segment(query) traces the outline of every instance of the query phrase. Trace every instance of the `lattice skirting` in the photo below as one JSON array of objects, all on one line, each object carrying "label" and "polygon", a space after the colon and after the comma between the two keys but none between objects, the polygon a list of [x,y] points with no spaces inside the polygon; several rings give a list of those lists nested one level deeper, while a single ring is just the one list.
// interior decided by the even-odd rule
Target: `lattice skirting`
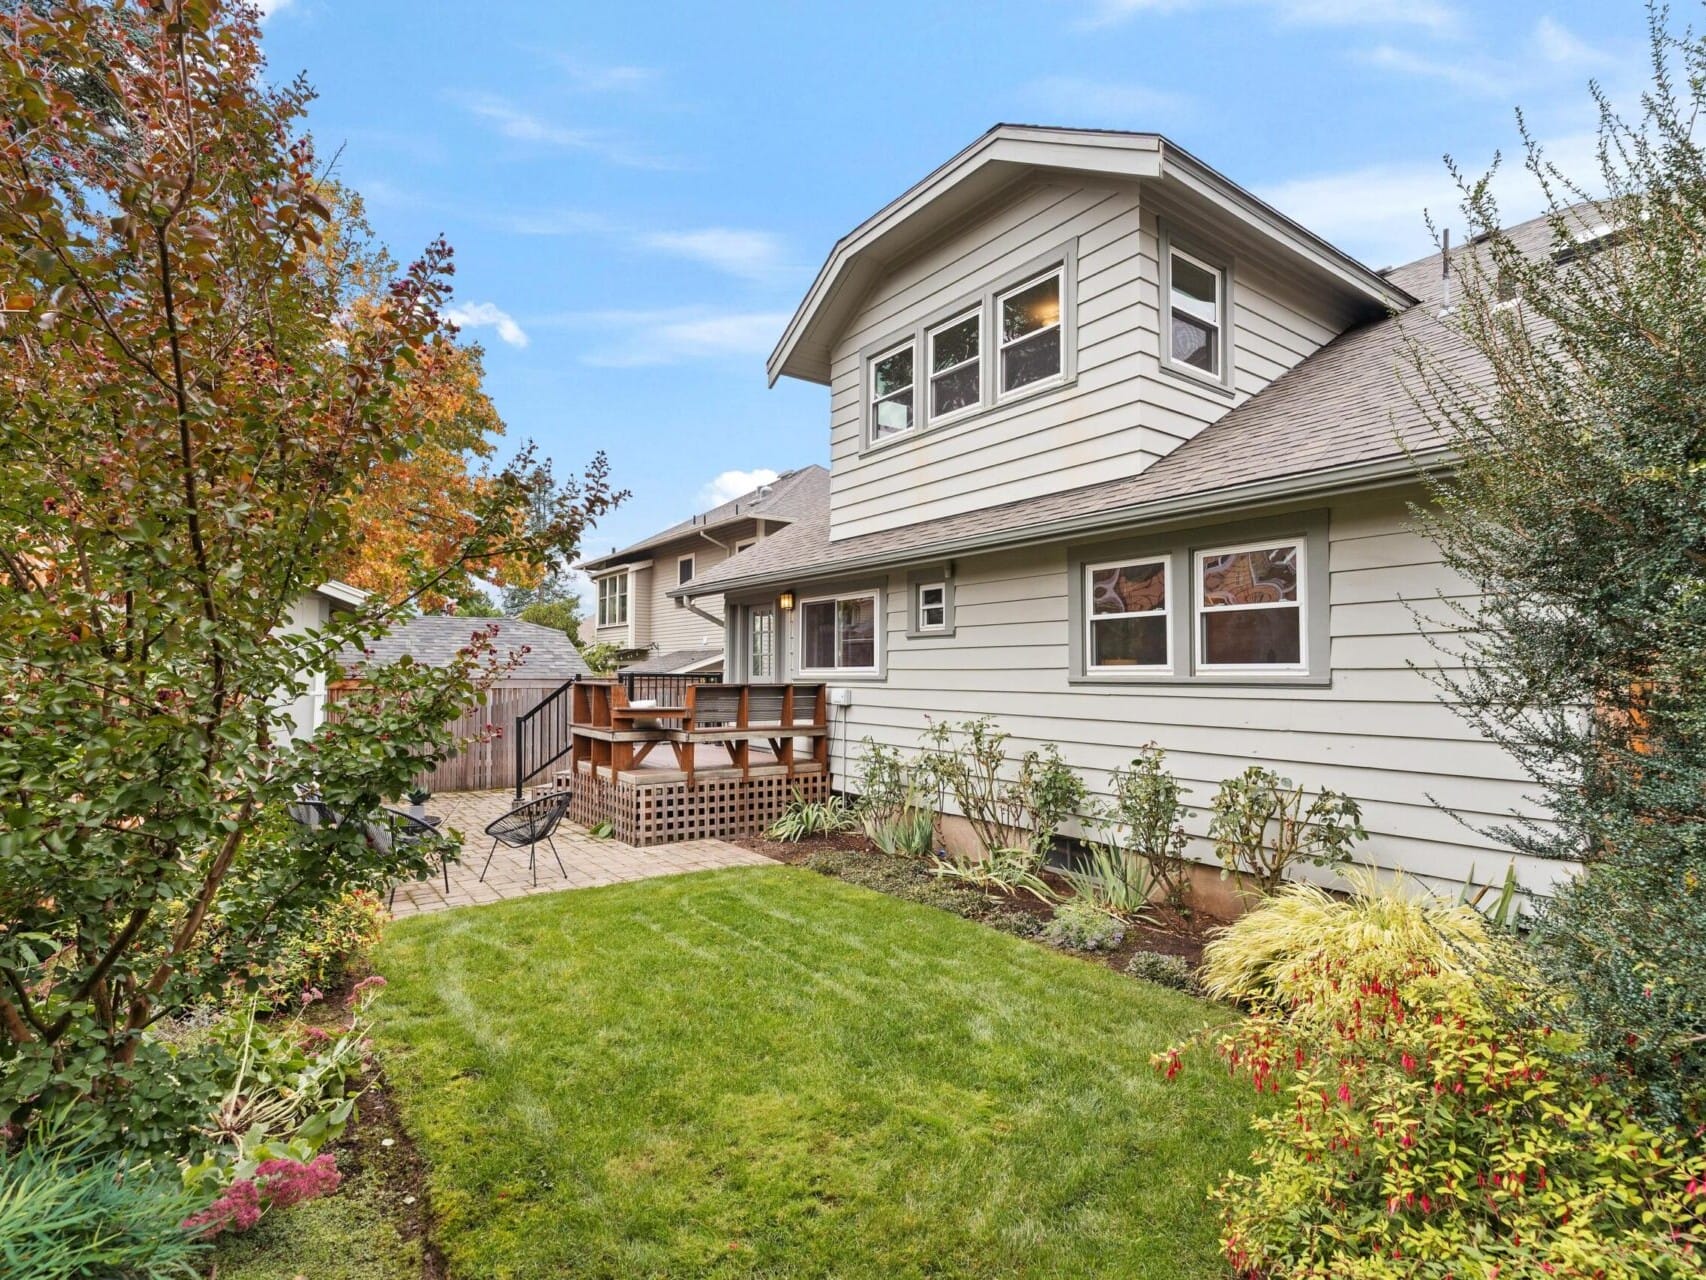
[{"label": "lattice skirting", "polygon": [[701,777],[690,788],[685,781],[645,782],[596,776],[589,771],[577,771],[569,814],[572,821],[589,828],[608,821],[617,840],[638,847],[700,839],[761,833],[780,817],[796,794],[813,803],[829,798],[831,776],[826,772],[803,773],[791,778],[781,773],[749,777]]}]

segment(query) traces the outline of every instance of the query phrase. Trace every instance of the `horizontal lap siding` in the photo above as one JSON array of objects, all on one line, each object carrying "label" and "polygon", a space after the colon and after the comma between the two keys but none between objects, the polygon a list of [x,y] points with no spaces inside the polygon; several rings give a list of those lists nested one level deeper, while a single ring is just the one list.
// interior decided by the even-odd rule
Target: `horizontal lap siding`
[{"label": "horizontal lap siding", "polygon": [[[1159,223],[1140,208],[1137,187],[1083,188],[1047,185],[1015,194],[999,211],[977,220],[890,271],[836,344],[831,376],[832,537],[842,538],[1136,474],[1336,335],[1335,323],[1258,264],[1234,259],[1233,400],[1160,371]],[[1077,379],[1069,387],[918,435],[863,455],[862,352],[999,280],[1075,236],[1078,244],[1076,303]]]},{"label": "horizontal lap siding", "polygon": [[[1479,831],[1527,808],[1531,788],[1514,761],[1439,701],[1437,688],[1410,664],[1431,666],[1441,659],[1405,601],[1415,601],[1425,614],[1442,614],[1438,596],[1466,598],[1430,543],[1410,530],[1403,497],[1385,493],[1344,501],[1332,510],[1329,560],[1333,675],[1331,687],[1277,688],[1194,685],[1124,687],[1068,683],[1066,544],[957,560],[955,635],[937,640],[908,640],[903,590],[889,592],[886,681],[855,685],[844,736],[855,754],[863,737],[914,750],[927,718],[964,719],[988,713],[1013,735],[1016,752],[1053,741],[1096,790],[1147,741],[1159,743],[1188,795],[1195,856],[1213,860],[1206,840],[1208,802],[1220,780],[1258,762],[1312,789],[1332,786],[1361,801],[1371,837],[1361,856],[1378,864],[1445,881],[1501,877],[1506,860]],[[1553,881],[1557,868],[1534,864],[1518,870],[1537,889]],[[837,733],[835,769],[839,779],[853,775]]]},{"label": "horizontal lap siding", "polygon": [[[638,642],[643,647],[651,647],[662,653],[691,648],[721,648],[723,643],[722,629],[666,595],[677,586],[678,558],[688,554],[696,556],[695,575],[699,577],[728,558],[728,552],[704,538],[691,542],[673,544],[654,553],[647,610],[650,630],[639,633]],[[721,617],[721,597],[698,598],[695,602],[703,611]]]}]

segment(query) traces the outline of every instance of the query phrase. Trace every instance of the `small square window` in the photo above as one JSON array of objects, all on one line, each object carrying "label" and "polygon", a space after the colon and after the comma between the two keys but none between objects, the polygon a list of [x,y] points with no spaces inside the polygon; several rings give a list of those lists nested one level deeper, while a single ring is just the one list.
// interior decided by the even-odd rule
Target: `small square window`
[{"label": "small square window", "polygon": [[1026,283],[1002,296],[997,304],[1000,333],[1000,389],[1004,394],[1062,376],[1062,273],[1056,269],[1045,276]]},{"label": "small square window", "polygon": [[917,630],[922,631],[942,631],[947,626],[946,586],[940,583],[918,584],[917,591]]},{"label": "small square window", "polygon": [[871,407],[870,438],[874,442],[909,431],[914,424],[914,346],[908,343],[874,359],[871,365]]},{"label": "small square window", "polygon": [[1222,326],[1224,272],[1176,249],[1169,254],[1170,286],[1170,355],[1173,362],[1217,378],[1223,376],[1224,348]]}]

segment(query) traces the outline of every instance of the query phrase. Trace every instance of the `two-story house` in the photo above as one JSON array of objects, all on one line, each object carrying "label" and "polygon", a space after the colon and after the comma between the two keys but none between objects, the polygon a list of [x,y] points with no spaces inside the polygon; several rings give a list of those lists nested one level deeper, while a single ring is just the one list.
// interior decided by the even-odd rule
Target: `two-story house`
[{"label": "two-story house", "polygon": [[[846,779],[862,738],[912,749],[927,720],[992,715],[1025,747],[1054,741],[1095,787],[1153,740],[1189,791],[1194,853],[1208,863],[1207,804],[1221,780],[1258,761],[1312,788],[1337,788],[1361,801],[1371,838],[1361,856],[1443,882],[1502,874],[1504,859],[1476,829],[1531,810],[1518,764],[1443,705],[1423,670],[1437,661],[1427,604],[1466,591],[1412,526],[1410,503],[1425,501],[1417,467],[1445,461],[1439,440],[1404,386],[1413,342],[1473,377],[1478,364],[1442,316],[1440,256],[1381,273],[1364,266],[1159,135],[1002,126],[998,126],[841,238],[775,347],[768,372],[828,387],[831,501],[739,558],[669,592],[687,602],[713,591],[725,603],[729,678],[819,678],[846,692],[834,733],[836,777]],[[1543,889],[1558,869],[1518,865],[1525,884]]]},{"label": "two-story house", "polygon": [[775,480],[626,547],[578,563],[594,582],[595,609],[582,637],[617,646],[624,670],[651,674],[720,672],[723,667],[725,624],[720,596],[698,592],[690,599],[670,595],[801,519],[822,519],[829,501],[829,472],[815,465],[784,473]]}]

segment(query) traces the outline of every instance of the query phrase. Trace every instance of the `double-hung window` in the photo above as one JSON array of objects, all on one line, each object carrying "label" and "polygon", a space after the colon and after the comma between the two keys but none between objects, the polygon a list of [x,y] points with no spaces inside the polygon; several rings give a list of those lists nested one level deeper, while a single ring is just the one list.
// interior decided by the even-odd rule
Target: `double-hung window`
[{"label": "double-hung window", "polygon": [[870,438],[873,443],[911,430],[914,423],[915,348],[913,342],[908,342],[879,356],[871,362],[871,405]]},{"label": "double-hung window", "polygon": [[1197,598],[1197,665],[1199,670],[1294,670],[1306,668],[1306,638],[1302,602],[1305,597],[1305,551],[1303,542],[1287,541],[1212,549],[1196,552],[1194,569]]},{"label": "double-hung window", "polygon": [[943,420],[978,406],[981,401],[981,345],[982,311],[979,307],[930,331],[927,339],[930,371],[929,416],[931,421]]},{"label": "double-hung window", "polygon": [[1162,672],[1171,668],[1171,620],[1168,559],[1164,557],[1085,566],[1087,601],[1086,666],[1093,670],[1144,670]]},{"label": "double-hung window", "polygon": [[1223,331],[1224,271],[1178,249],[1171,249],[1169,255],[1170,356],[1173,363],[1193,369],[1216,379],[1224,378],[1225,347]]},{"label": "double-hung window", "polygon": [[871,673],[878,671],[878,635],[879,593],[872,591],[841,596],[806,599],[799,605],[801,671]]},{"label": "double-hung window", "polygon": [[1062,332],[1062,272],[1058,267],[999,296],[996,307],[999,329],[999,391],[1002,396],[1063,375]]},{"label": "double-hung window", "polygon": [[947,628],[947,598],[945,582],[916,583],[916,629],[921,632],[938,632]]},{"label": "double-hung window", "polygon": [[628,574],[624,572],[601,578],[598,583],[598,626],[610,626],[625,625],[628,619]]}]

